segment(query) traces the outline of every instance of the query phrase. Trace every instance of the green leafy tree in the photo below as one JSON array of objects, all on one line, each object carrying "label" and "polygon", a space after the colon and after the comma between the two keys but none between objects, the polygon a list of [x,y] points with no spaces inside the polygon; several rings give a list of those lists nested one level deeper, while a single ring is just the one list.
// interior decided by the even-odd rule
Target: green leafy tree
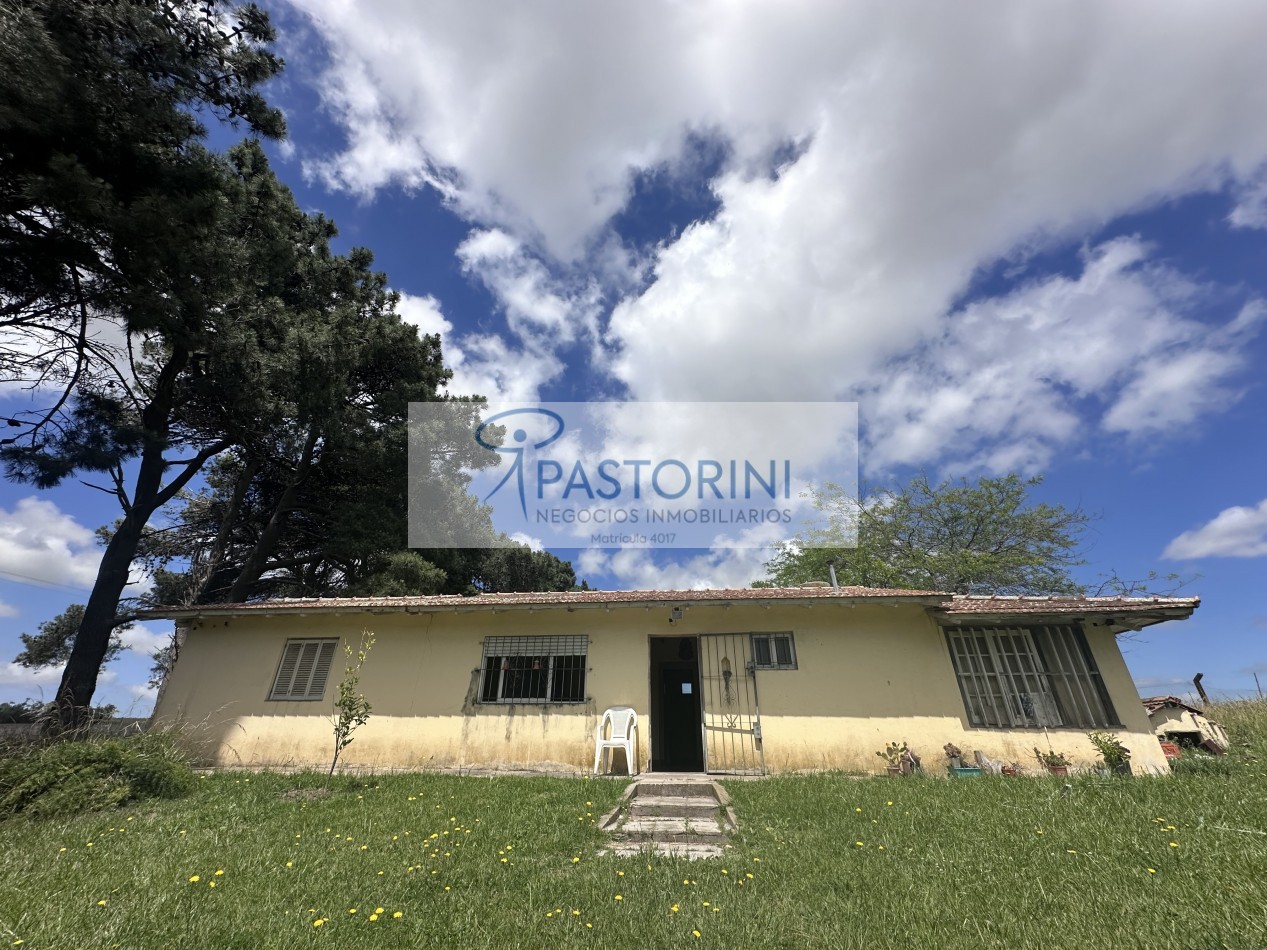
[{"label": "green leafy tree", "polygon": [[[23,649],[13,661],[27,668],[38,669],[64,664],[69,660],[85,610],[84,604],[73,604],[53,619],[40,624],[36,634],[20,633]],[[118,634],[122,631],[117,629],[112,636],[103,659],[103,665],[116,658],[124,647]],[[126,630],[126,621],[121,624]]]},{"label": "green leafy tree", "polygon": [[[785,545],[767,565],[769,580],[783,587],[827,578],[833,565],[840,583],[848,585],[945,591],[958,593],[1045,594],[1078,594],[1084,590],[1070,572],[1084,563],[1079,554],[1080,536],[1091,518],[1080,509],[1034,502],[1029,493],[1041,484],[1041,478],[1024,479],[1015,473],[999,478],[947,480],[934,485],[922,472],[900,490],[874,489],[859,499],[830,484],[815,496],[815,506],[826,515],[827,525]],[[856,546],[848,545],[854,539],[849,526],[856,525]]]}]

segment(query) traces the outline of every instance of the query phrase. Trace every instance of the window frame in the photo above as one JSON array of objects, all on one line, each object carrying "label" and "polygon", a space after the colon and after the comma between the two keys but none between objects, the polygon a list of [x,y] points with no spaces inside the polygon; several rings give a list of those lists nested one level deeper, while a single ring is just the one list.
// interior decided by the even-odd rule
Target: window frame
[{"label": "window frame", "polygon": [[538,636],[485,637],[482,643],[477,703],[490,706],[523,704],[536,705],[583,705],[588,701],[589,641],[588,636]]},{"label": "window frame", "polygon": [[1024,624],[964,624],[942,629],[970,729],[1086,729],[1122,728],[1122,724],[1091,651],[1081,623],[1032,623]]},{"label": "window frame", "polygon": [[[338,652],[339,638],[325,638],[306,637],[302,638],[287,638],[267,695],[267,702],[318,702],[323,700],[334,660]],[[300,692],[296,689],[306,653],[309,647],[313,649],[311,664],[307,671],[305,688]],[[290,680],[285,690],[280,689],[284,674]],[[295,654],[288,665],[293,650]]]},{"label": "window frame", "polygon": [[[794,635],[791,631],[774,632],[749,634],[750,640],[750,654],[756,670],[797,670],[798,666]],[[758,658],[758,641],[764,641],[767,645],[769,662],[763,663]],[[786,643],[788,657],[786,662],[780,659],[778,645],[781,641]]]}]

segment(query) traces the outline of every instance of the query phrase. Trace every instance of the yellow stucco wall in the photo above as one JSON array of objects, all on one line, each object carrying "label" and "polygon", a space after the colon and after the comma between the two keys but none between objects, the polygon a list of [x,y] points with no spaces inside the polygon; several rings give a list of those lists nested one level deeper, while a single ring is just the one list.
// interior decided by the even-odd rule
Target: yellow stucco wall
[{"label": "yellow stucco wall", "polygon": [[[816,769],[883,770],[876,751],[890,741],[907,741],[933,772],[943,768],[941,748],[946,742],[1035,768],[1032,747],[1047,744],[1040,730],[969,729],[943,635],[922,607],[816,602],[812,607],[793,604],[692,606],[675,625],[668,625],[669,607],[510,608],[496,611],[216,617],[191,622],[182,654],[156,709],[155,720],[183,723],[207,760],[226,766],[322,767],[330,762],[332,701],[344,666],[339,654],[322,702],[270,702],[266,699],[287,637],[337,637],[354,644],[365,627],[378,638],[361,675],[361,687],[375,708],[342,757],[346,765],[370,768],[527,768],[582,772],[592,766],[596,718],[607,706],[630,705],[640,712],[639,765],[649,762],[650,636],[789,631],[794,634],[799,669],[757,671],[765,763],[769,771]],[[580,705],[482,705],[475,702],[483,636],[588,635],[588,702]],[[1116,730],[1131,751],[1137,771],[1166,771],[1166,763],[1111,633],[1092,627],[1086,634],[1124,728]],[[1050,730],[1051,745],[1088,766],[1096,757],[1082,730]]]}]

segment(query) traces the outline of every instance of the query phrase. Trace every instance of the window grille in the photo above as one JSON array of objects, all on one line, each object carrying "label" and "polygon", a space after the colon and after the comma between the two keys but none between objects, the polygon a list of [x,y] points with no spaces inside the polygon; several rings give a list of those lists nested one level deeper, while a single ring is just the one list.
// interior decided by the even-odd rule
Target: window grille
[{"label": "window grille", "polygon": [[272,701],[293,700],[319,700],[323,698],[331,665],[337,649],[338,639],[293,639],[286,642],[283,653],[268,699]]},{"label": "window grille", "polygon": [[481,672],[480,703],[583,703],[586,699],[586,683],[588,638],[584,636],[525,636],[521,637],[489,637],[484,640]]},{"label": "window grille", "polygon": [[965,627],[946,630],[948,644],[970,725],[987,728],[1018,728],[1061,727],[1089,729],[1121,725],[1080,627],[1068,625],[1040,625],[1025,627]]},{"label": "window grille", "polygon": [[757,669],[796,669],[797,665],[792,634],[751,634],[752,657]]}]

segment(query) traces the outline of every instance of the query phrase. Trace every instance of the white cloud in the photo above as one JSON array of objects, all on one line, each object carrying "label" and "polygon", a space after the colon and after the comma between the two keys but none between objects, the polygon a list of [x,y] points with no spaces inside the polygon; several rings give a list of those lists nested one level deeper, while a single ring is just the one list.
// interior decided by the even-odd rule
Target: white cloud
[{"label": "white cloud", "polygon": [[1180,534],[1167,545],[1162,557],[1181,560],[1209,557],[1256,557],[1267,556],[1267,498],[1255,507],[1236,506],[1225,509],[1201,527]]},{"label": "white cloud", "polygon": [[30,669],[13,662],[0,665],[0,685],[7,686],[21,686],[33,689],[46,686],[55,686],[60,682],[62,671],[61,666],[39,669]]},{"label": "white cloud", "polygon": [[[1097,249],[1078,278],[1040,280],[1003,298],[950,312],[980,266],[1038,250],[1169,198],[1239,182],[1248,209],[1267,156],[1267,66],[1258,39],[1267,29],[1267,6],[1253,2],[1161,5],[1142,18],[1133,7],[1083,0],[1062,4],[771,4],[649,2],[614,6],[564,0],[488,14],[466,1],[309,0],[295,5],[316,27],[333,56],[320,91],[349,140],[343,153],[307,162],[326,182],[367,195],[382,187],[433,185],[479,228],[463,247],[462,260],[504,306],[513,335],[459,340],[458,370],[490,396],[528,394],[563,371],[553,339],[585,339],[587,290],[558,277],[600,267],[612,248],[606,229],[628,200],[634,176],[686,162],[692,135],[720,143],[728,158],[712,184],[720,210],[655,249],[645,289],[617,304],[592,356],[637,399],[830,399],[865,393],[864,417],[898,422],[891,439],[872,447],[877,460],[919,461],[969,445],[975,463],[997,468],[1039,464],[1087,424],[1130,434],[1174,430],[1235,399],[1236,350],[1207,339],[1181,294],[1201,294],[1161,268],[1144,266],[1145,249],[1130,241]],[[771,166],[791,142],[799,147],[776,173]]]},{"label": "white cloud", "polygon": [[119,634],[124,648],[148,659],[155,651],[167,645],[171,638],[171,623],[143,622],[134,622],[131,627]]},{"label": "white cloud", "polygon": [[0,617],[14,617],[19,616],[20,611],[12,605],[0,600]]},{"label": "white cloud", "polygon": [[925,464],[947,455],[996,471],[1041,469],[1055,450],[1087,435],[1084,416],[1099,417],[1104,431],[1138,436],[1181,429],[1202,414],[1228,405],[1239,396],[1227,383],[1245,364],[1238,345],[1256,331],[1261,305],[1246,306],[1225,327],[1214,329],[1185,315],[1185,310],[1202,298],[1202,290],[1162,268],[1146,264],[1147,247],[1137,239],[1121,238],[1085,252],[1082,273],[1076,277],[1056,276],[1032,282],[1008,295],[980,300],[940,320],[940,334],[883,368],[860,393],[867,412],[869,451],[864,457],[870,467]]},{"label": "white cloud", "polygon": [[447,342],[448,335],[453,329],[452,324],[444,317],[438,300],[432,295],[420,296],[401,292],[397,310],[403,322],[416,327],[420,335],[440,335],[443,342]]},{"label": "white cloud", "polygon": [[89,590],[94,583],[101,555],[93,531],[81,525],[71,516],[60,510],[54,503],[33,497],[28,497],[18,501],[12,510],[0,509],[0,571],[9,579]]},{"label": "white cloud", "polygon": [[655,560],[649,550],[629,549],[615,552],[593,549],[583,550],[575,562],[578,578],[600,574],[615,579],[615,589],[632,590],[680,590],[748,588],[754,580],[764,579],[766,575],[765,564],[774,554],[774,548],[727,548],[686,559],[674,559],[663,563]]}]

